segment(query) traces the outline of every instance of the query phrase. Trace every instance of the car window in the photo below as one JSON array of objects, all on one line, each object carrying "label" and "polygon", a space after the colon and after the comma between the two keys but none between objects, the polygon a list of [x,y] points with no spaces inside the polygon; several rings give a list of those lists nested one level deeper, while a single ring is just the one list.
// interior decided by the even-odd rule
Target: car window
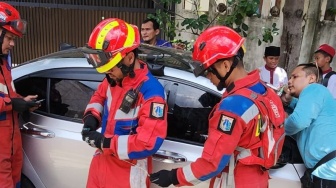
[{"label": "car window", "polygon": [[[27,77],[29,78],[22,79],[16,82],[15,83],[16,92],[22,96],[33,95],[38,95],[38,96],[37,100],[46,99],[47,94],[47,78],[33,77]],[[41,103],[41,108],[40,106],[39,110],[45,112],[47,111],[46,106],[46,100],[42,102]]]},{"label": "car window", "polygon": [[55,79],[51,79],[50,96],[50,113],[59,115],[76,119],[82,119],[85,109],[92,95],[100,82],[84,81],[77,80]]},{"label": "car window", "polygon": [[[74,120],[81,120],[86,107],[92,95],[97,88],[100,82],[65,79],[61,79],[37,77],[29,77],[15,82],[15,86],[18,93],[23,96],[32,95],[38,95],[38,100],[43,99],[46,100],[41,103],[41,107],[36,110],[36,112],[50,113],[56,115],[58,115],[70,118]],[[50,81],[50,89],[48,93],[48,81]]]},{"label": "car window", "polygon": [[220,101],[220,97],[215,95],[211,93],[195,87],[184,84],[169,81],[165,80],[159,80],[164,87],[167,94],[168,112],[168,130],[167,134],[168,138],[172,139],[176,139],[188,142],[192,141],[200,144],[204,143],[208,133],[208,117],[213,107]]}]

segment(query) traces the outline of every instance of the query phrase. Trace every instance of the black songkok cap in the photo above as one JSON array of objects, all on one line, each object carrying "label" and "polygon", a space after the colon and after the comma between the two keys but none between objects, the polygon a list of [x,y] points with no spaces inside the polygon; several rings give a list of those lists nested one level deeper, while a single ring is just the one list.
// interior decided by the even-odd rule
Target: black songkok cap
[{"label": "black songkok cap", "polygon": [[268,47],[266,47],[265,50],[264,54],[265,58],[267,56],[280,56],[280,47],[270,46]]}]

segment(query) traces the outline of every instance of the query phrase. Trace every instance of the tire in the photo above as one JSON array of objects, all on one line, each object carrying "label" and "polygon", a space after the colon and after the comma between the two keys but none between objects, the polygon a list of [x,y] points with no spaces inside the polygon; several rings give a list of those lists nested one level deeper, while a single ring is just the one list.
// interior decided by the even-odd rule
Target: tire
[{"label": "tire", "polygon": [[31,181],[23,174],[21,174],[21,188],[35,188],[35,187]]}]

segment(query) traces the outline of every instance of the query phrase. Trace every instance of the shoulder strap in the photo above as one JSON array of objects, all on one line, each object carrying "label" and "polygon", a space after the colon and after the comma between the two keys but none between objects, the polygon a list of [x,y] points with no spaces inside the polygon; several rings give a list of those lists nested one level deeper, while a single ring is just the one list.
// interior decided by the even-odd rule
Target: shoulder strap
[{"label": "shoulder strap", "polygon": [[264,85],[266,91],[264,94],[260,94],[253,91],[247,88],[242,88],[234,92],[234,94],[236,94],[244,96],[248,98],[253,101],[256,106],[257,106],[259,111],[262,116],[267,119],[276,127],[282,127],[284,120],[285,115],[284,114],[284,110],[281,110],[282,106],[282,103],[280,97],[276,94],[274,90]]},{"label": "shoulder strap", "polygon": [[323,157],[314,167],[312,171],[313,171],[321,165],[336,157],[336,150],[332,152]]},{"label": "shoulder strap", "polygon": [[324,78],[322,82],[322,83],[326,88],[328,86],[328,82],[330,77],[335,74],[336,74],[336,72],[334,71],[332,71],[328,73],[327,74]]}]

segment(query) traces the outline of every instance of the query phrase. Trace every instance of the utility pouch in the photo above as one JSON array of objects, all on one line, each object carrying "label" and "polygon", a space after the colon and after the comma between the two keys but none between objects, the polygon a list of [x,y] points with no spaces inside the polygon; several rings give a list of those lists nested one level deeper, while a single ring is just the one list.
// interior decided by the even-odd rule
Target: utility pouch
[{"label": "utility pouch", "polygon": [[301,184],[301,188],[311,188],[313,186],[313,182],[311,176],[312,176],[311,174],[313,170],[311,169],[306,169],[306,172],[305,170],[304,175],[300,178]]}]

